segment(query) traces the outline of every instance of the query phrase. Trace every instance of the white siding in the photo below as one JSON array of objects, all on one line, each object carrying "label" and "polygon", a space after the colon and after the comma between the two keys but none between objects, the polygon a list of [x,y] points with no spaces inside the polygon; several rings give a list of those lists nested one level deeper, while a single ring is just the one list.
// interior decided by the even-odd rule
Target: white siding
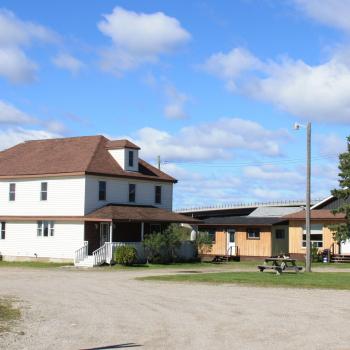
[{"label": "white siding", "polygon": [[[88,213],[109,203],[144,205],[150,205],[155,206],[169,210],[173,210],[172,209],[173,184],[169,183],[150,181],[146,181],[130,179],[101,177],[95,176],[86,176],[85,213]],[[107,181],[107,201],[98,201],[98,181],[102,181]],[[136,184],[136,198],[135,203],[129,203],[128,190],[128,184]],[[158,185],[162,187],[162,204],[155,204],[155,186]]]},{"label": "white siding", "polygon": [[[131,149],[127,148],[123,148],[125,149],[121,149],[109,150],[109,151],[112,156],[122,168],[123,170],[130,171],[134,171],[134,172],[138,171],[138,150]],[[133,151],[133,158],[134,156],[133,162],[134,166],[132,167],[129,166],[129,151]]]},{"label": "white siding", "polygon": [[0,253],[5,256],[12,256],[35,257],[36,253],[38,258],[57,258],[74,259],[74,251],[83,246],[84,240],[84,222],[55,222],[55,227],[54,236],[50,237],[37,237],[37,222],[6,222],[6,238],[3,240],[0,239]]},{"label": "white siding", "polygon": [[[23,216],[44,216],[48,215],[63,216],[77,216],[84,215],[84,207],[85,177],[71,177],[31,179],[0,180],[0,215]],[[41,182],[48,182],[48,197],[46,201],[40,201]],[[9,201],[9,183],[16,183],[16,197],[15,201]]]}]

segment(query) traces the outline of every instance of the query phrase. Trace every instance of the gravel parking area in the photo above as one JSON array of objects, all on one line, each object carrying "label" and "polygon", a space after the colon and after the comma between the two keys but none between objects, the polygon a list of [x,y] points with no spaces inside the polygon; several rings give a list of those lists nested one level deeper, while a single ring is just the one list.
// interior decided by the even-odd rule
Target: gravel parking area
[{"label": "gravel parking area", "polygon": [[152,349],[251,349],[323,349],[344,350],[350,348],[350,292],[339,291],[244,287],[233,285],[211,285],[137,281],[134,277],[179,272],[174,270],[97,271],[93,270],[45,269],[1,268],[0,273],[0,296],[14,296],[22,301],[22,320],[13,333],[0,338],[0,348],[9,350],[32,349],[70,349],[124,349],[129,348]]}]

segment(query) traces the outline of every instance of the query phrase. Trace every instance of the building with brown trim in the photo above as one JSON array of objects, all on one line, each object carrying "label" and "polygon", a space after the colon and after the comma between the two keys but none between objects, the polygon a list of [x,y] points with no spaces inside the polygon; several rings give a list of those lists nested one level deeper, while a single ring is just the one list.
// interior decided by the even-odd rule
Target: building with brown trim
[{"label": "building with brown trim", "polygon": [[112,250],[119,244],[135,244],[140,249],[144,235],[160,229],[165,225],[175,222],[185,222],[196,224],[197,220],[172,212],[173,186],[177,180],[143,160],[139,157],[140,147],[127,140],[109,140],[103,136],[79,137],[29,141],[0,152],[0,224],[1,228],[0,241],[0,253],[5,260],[26,259],[67,260],[83,265],[94,265],[111,261]]}]

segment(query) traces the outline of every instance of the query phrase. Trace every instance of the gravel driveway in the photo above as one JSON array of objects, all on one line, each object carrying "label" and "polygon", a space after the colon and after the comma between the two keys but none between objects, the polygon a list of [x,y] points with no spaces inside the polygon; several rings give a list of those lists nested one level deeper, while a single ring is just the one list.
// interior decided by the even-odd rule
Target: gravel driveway
[{"label": "gravel driveway", "polygon": [[277,289],[223,285],[188,284],[142,281],[134,280],[138,276],[171,273],[175,270],[144,271],[82,271],[59,269],[34,269],[0,268],[0,294],[18,297],[22,302],[23,319],[16,331],[25,335],[13,333],[0,338],[0,349],[46,349],[124,349],[128,348],[180,350],[193,349],[269,349],[326,349],[341,350],[350,349],[350,292],[342,291]]}]

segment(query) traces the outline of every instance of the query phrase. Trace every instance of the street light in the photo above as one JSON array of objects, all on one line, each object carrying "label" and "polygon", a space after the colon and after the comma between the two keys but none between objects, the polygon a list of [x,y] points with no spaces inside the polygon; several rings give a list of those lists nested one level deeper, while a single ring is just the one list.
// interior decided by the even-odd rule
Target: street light
[{"label": "street light", "polygon": [[305,125],[294,123],[294,130],[300,130],[300,128],[307,128],[307,159],[306,182],[306,237],[306,272],[311,272],[311,234],[310,236],[311,222],[310,218],[311,216],[311,209],[310,211],[311,203],[311,123],[309,122]]}]

